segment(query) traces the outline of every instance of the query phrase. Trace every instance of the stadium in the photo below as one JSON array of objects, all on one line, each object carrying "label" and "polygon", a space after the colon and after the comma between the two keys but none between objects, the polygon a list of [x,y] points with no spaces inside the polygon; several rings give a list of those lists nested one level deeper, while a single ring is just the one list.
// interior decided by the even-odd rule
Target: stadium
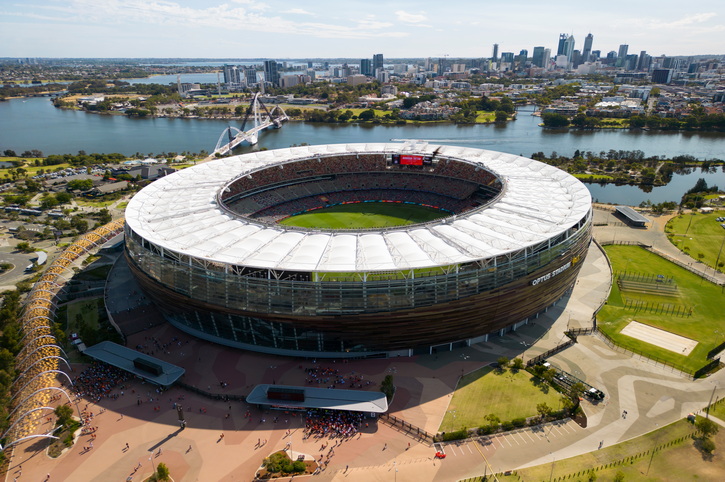
[{"label": "stadium", "polygon": [[[126,259],[137,281],[171,324],[197,337],[238,348],[285,355],[323,357],[409,356],[466,346],[517,328],[564,296],[573,285],[591,240],[592,213],[590,193],[582,183],[563,171],[528,158],[479,149],[430,145],[419,143],[317,145],[256,152],[211,161],[179,171],[145,187],[131,200],[126,211]],[[361,214],[362,224],[319,224],[331,211],[342,207]],[[368,225],[372,206],[394,214],[408,207],[400,222]],[[312,223],[295,223],[304,215],[313,215]],[[430,212],[420,217],[418,209]]]}]

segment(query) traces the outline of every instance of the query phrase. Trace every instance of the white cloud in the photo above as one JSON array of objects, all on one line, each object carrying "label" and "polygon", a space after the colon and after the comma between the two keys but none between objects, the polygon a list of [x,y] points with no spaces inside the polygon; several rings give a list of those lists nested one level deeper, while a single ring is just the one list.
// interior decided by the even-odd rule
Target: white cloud
[{"label": "white cloud", "polygon": [[303,9],[297,8],[286,10],[281,12],[284,13],[293,14],[304,15],[314,15],[314,14]]},{"label": "white cloud", "polygon": [[660,20],[653,20],[649,22],[649,28],[673,28],[686,27],[698,23],[704,22],[718,15],[713,12],[708,13],[702,13],[686,16],[678,20],[667,22]]},{"label": "white cloud", "polygon": [[419,23],[428,20],[427,16],[426,16],[425,12],[418,13],[418,14],[407,12],[398,9],[395,13],[397,17],[401,22],[410,23]]},{"label": "white cloud", "polygon": [[[393,27],[392,23],[375,20],[371,18],[352,20],[353,23],[335,23],[291,21],[276,15],[268,15],[268,6],[258,0],[240,0],[231,5],[226,3],[200,8],[184,6],[174,1],[160,0],[70,0],[66,3],[57,3],[53,5],[24,5],[24,11],[17,16],[30,18],[34,17],[33,11],[51,12],[55,15],[47,19],[58,24],[70,24],[91,23],[99,25],[131,25],[135,28],[141,28],[145,25],[185,28],[198,28],[218,30],[249,31],[293,35],[300,35],[320,38],[365,39],[377,37],[400,37],[408,34],[392,31],[387,33],[382,30]],[[300,8],[293,8],[285,12],[306,15],[314,15]]]}]

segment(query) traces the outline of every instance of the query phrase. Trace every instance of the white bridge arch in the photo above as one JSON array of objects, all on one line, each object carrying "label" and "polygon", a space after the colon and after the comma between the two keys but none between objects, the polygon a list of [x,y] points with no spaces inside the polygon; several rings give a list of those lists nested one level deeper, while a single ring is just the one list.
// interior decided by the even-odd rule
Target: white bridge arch
[{"label": "white bridge arch", "polygon": [[[247,142],[251,145],[257,144],[259,132],[270,127],[279,128],[283,123],[289,119],[284,110],[279,106],[274,106],[270,111],[266,106],[259,98],[259,93],[255,93],[254,97],[245,115],[244,119],[240,128],[230,126],[225,129],[220,136],[211,157],[223,156],[228,154],[236,147],[243,142]],[[251,116],[254,124],[249,130],[245,131],[245,127]]]}]

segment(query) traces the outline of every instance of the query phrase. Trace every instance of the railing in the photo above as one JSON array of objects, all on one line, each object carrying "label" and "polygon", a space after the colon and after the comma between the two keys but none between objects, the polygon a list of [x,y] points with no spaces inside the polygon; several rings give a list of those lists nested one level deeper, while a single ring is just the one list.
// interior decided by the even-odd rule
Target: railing
[{"label": "railing", "polygon": [[394,427],[399,427],[405,430],[405,433],[417,439],[421,439],[432,444],[434,440],[434,436],[426,431],[407,422],[393,415],[386,413],[380,415],[380,420]]}]

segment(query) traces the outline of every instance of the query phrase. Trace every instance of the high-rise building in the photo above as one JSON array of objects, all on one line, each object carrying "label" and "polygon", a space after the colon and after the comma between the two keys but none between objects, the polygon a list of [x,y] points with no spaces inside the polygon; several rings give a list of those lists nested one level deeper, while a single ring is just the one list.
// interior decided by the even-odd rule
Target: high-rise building
[{"label": "high-rise building", "polygon": [[558,48],[557,52],[557,56],[562,55],[566,56],[568,62],[571,62],[573,54],[575,41],[573,35],[569,35],[564,33],[560,34]]},{"label": "high-rise building", "polygon": [[574,68],[578,67],[579,65],[583,63],[582,56],[579,50],[574,50],[572,56],[571,61],[573,65]]},{"label": "high-rise building", "polygon": [[373,76],[372,63],[370,59],[361,59],[360,64],[360,73],[363,75],[368,76]]},{"label": "high-rise building", "polygon": [[238,67],[234,65],[225,64],[223,67],[223,71],[224,83],[227,85],[236,84],[240,84],[241,80],[240,77],[240,73]]},{"label": "high-rise building", "polygon": [[384,67],[384,59],[383,54],[376,54],[373,56],[372,65],[372,71],[373,75],[377,75],[378,69],[383,69]]},{"label": "high-rise building", "polygon": [[564,48],[565,50],[564,44],[567,38],[568,38],[568,34],[564,33],[560,34],[559,39],[557,51],[557,56],[560,55],[565,55],[564,52]]},{"label": "high-rise building", "polygon": [[279,86],[279,78],[278,65],[276,61],[272,60],[264,60],[264,70],[265,82],[268,82],[275,86]]},{"label": "high-rise building", "polygon": [[647,54],[645,50],[644,50],[640,52],[638,64],[637,66],[637,70],[644,71],[648,71],[651,63],[651,56]]},{"label": "high-rise building", "polygon": [[672,69],[654,69],[652,73],[652,83],[668,84],[671,82],[673,71]]},{"label": "high-rise building", "polygon": [[593,36],[590,32],[585,38],[584,47],[581,54],[582,60],[583,62],[587,62],[591,61],[592,46],[593,40]]},{"label": "high-rise building", "polygon": [[255,66],[251,66],[244,69],[244,74],[245,80],[247,87],[255,85],[258,83],[257,76],[257,71]]},{"label": "high-rise building", "polygon": [[495,43],[494,45],[493,43],[493,49],[492,56],[491,60],[494,62],[498,62],[498,56],[499,44]]},{"label": "high-rise building", "polygon": [[548,69],[550,67],[551,57],[551,49],[547,48],[544,49],[542,64],[541,67],[544,68]]},{"label": "high-rise building", "polygon": [[533,50],[532,61],[533,65],[537,67],[545,67],[544,60],[544,54],[545,48],[542,46],[536,46]]},{"label": "high-rise building", "polygon": [[619,47],[619,52],[618,50],[617,58],[616,67],[624,67],[624,63],[625,64],[628,51],[628,45],[626,44],[621,44]]},{"label": "high-rise building", "polygon": [[513,63],[514,59],[514,53],[512,52],[502,52],[501,55],[501,62],[504,63]]}]

